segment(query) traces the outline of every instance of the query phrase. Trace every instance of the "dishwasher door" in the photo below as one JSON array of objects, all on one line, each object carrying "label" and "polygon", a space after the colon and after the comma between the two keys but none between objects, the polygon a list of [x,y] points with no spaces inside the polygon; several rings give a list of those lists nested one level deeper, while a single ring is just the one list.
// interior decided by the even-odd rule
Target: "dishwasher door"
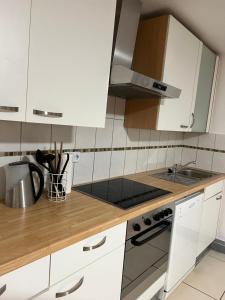
[{"label": "dishwasher door", "polygon": [[197,193],[181,200],[176,203],[175,211],[175,215],[172,232],[171,246],[170,250],[169,261],[167,276],[165,287],[165,291],[168,292],[174,287],[191,271],[195,264],[197,253],[198,240],[200,225],[201,215],[203,199],[203,193]]}]

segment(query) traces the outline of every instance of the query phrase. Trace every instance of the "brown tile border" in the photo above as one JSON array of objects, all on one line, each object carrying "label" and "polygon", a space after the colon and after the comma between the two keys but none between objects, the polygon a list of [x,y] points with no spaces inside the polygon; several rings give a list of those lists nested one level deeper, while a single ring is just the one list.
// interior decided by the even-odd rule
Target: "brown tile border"
[{"label": "brown tile border", "polygon": [[[80,152],[85,153],[92,152],[96,152],[117,151],[127,151],[136,150],[155,149],[176,148],[186,148],[199,150],[215,152],[220,153],[225,153],[225,150],[210,148],[199,147],[195,146],[184,145],[180,144],[182,145],[169,145],[149,146],[143,146],[137,147],[139,146],[131,147],[122,147],[102,148],[86,148],[78,149],[80,148],[68,149],[64,149],[64,152]],[[10,152],[0,152],[0,157],[25,156],[28,155],[35,155],[35,151],[18,151],[14,152],[12,151]],[[49,151],[45,150],[42,152],[46,153]],[[53,150],[48,150],[51,151]]]}]

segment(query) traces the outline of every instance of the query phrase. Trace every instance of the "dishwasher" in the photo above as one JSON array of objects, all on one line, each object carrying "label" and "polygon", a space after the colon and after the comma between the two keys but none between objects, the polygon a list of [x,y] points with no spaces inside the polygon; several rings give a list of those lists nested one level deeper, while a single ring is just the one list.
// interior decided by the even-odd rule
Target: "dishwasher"
[{"label": "dishwasher", "polygon": [[165,288],[165,297],[189,274],[189,272],[193,269],[195,265],[197,254],[198,241],[200,225],[203,199],[203,193],[198,192],[180,200],[175,203],[175,212],[170,249],[168,268],[166,279]]}]

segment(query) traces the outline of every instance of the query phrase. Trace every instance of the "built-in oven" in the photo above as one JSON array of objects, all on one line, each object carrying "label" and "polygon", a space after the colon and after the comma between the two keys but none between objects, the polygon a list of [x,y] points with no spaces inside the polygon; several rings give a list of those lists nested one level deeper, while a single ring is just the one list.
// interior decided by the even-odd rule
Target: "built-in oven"
[{"label": "built-in oven", "polygon": [[121,299],[126,300],[130,300],[145,299],[144,294],[148,300],[163,287],[168,263],[168,257],[170,246],[171,235],[173,220],[174,204],[170,204],[128,221],[125,252],[122,287]]}]

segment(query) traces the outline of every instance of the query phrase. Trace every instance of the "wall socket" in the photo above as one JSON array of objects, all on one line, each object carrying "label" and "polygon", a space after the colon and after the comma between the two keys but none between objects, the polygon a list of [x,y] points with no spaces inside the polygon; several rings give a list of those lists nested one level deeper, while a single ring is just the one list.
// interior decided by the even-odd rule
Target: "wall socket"
[{"label": "wall socket", "polygon": [[80,154],[82,153],[78,152],[74,152],[73,155],[73,163],[77,163],[80,159]]}]

